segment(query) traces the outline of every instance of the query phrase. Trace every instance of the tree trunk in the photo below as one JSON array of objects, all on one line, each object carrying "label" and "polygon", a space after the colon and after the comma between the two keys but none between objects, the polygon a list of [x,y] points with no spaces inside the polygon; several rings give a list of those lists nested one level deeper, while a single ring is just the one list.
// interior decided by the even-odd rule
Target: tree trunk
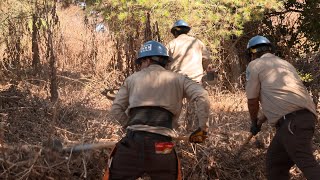
[{"label": "tree trunk", "polygon": [[32,65],[34,74],[37,74],[38,70],[40,66],[40,62],[39,47],[38,39],[39,37],[39,30],[37,25],[38,23],[38,18],[36,14],[33,14],[32,20]]},{"label": "tree trunk", "polygon": [[53,44],[52,37],[52,32],[49,28],[47,32],[48,32],[47,53],[47,57],[49,58],[50,76],[50,92],[51,96],[50,98],[51,102],[56,102],[58,99],[58,89],[57,80],[56,63],[56,58],[54,54]]}]

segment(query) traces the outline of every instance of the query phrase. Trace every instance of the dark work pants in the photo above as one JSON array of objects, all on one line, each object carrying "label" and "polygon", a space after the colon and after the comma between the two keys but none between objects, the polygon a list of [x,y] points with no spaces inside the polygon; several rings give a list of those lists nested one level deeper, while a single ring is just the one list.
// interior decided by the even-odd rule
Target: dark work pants
[{"label": "dark work pants", "polygon": [[314,133],[315,127],[315,123],[316,119],[314,115],[309,111],[305,110],[303,112],[287,116],[286,118],[277,129],[276,133],[268,149],[267,154],[267,180],[289,180],[289,171],[292,166],[296,164],[298,168],[302,171],[305,177],[309,180],[320,180],[320,166],[315,159],[313,155],[312,148],[312,138]]},{"label": "dark work pants", "polygon": [[159,135],[155,135],[148,136],[153,133],[141,133],[129,132],[124,138],[120,140],[116,147],[115,153],[112,159],[111,166],[109,170],[110,180],[134,180],[140,177],[145,173],[146,173],[150,176],[152,180],[176,180],[178,175],[178,166],[177,157],[174,149],[168,154],[156,154],[154,142],[170,142],[171,138]]}]

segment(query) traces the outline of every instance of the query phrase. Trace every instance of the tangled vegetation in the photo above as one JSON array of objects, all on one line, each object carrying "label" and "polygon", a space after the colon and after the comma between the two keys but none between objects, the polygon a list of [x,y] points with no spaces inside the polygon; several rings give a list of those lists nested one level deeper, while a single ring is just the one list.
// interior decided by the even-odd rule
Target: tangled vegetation
[{"label": "tangled vegetation", "polygon": [[[319,35],[315,29],[319,29],[319,4],[317,0],[296,1],[260,0],[195,0],[165,0],[152,2],[145,0],[86,0],[86,7],[81,7],[73,0],[8,0],[0,2],[0,159],[0,178],[7,179],[98,179],[103,175],[110,149],[89,151],[78,153],[63,153],[55,150],[53,146],[57,140],[61,141],[63,146],[119,140],[123,134],[119,125],[108,116],[112,102],[100,93],[106,89],[114,89],[120,86],[124,78],[136,70],[132,60],[143,42],[151,39],[160,41],[165,44],[173,38],[169,31],[175,20],[184,19],[192,26],[191,35],[198,37],[207,45],[211,52],[212,62],[218,70],[218,81],[206,87],[210,95],[211,108],[209,140],[203,145],[193,145],[186,142],[175,142],[182,162],[184,179],[219,179],[223,180],[244,179],[248,180],[265,179],[264,163],[266,150],[274,133],[271,127],[264,125],[261,133],[246,146],[241,156],[235,156],[247,137],[249,124],[245,96],[243,90],[244,83],[243,76],[247,61],[245,53],[247,40],[257,34],[264,34],[273,41],[278,54],[295,65],[309,90],[313,95],[315,101],[319,100],[319,66],[320,62],[319,45]],[[315,155],[320,161],[320,130],[316,128],[314,143]],[[303,179],[300,171],[296,168],[291,168],[292,179]],[[101,23],[105,25],[104,32],[97,31],[96,26]],[[182,123],[179,133],[185,134]],[[186,109],[180,118],[183,123]]]}]

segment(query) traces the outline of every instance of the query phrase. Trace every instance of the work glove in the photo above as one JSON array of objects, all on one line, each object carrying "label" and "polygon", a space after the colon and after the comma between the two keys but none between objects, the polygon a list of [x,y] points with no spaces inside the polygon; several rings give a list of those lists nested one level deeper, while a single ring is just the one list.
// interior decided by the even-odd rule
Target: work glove
[{"label": "work glove", "polygon": [[189,137],[189,142],[194,143],[201,143],[205,141],[205,140],[208,136],[207,137],[207,132],[203,130],[200,128],[197,129],[197,130],[192,133]]},{"label": "work glove", "polygon": [[255,135],[262,130],[261,129],[262,124],[260,125],[257,124],[257,121],[259,120],[255,120],[254,122],[253,120],[250,128],[250,133],[251,131],[252,135],[256,136]]},{"label": "work glove", "polygon": [[207,67],[206,72],[206,80],[209,81],[214,81],[215,77],[216,79],[217,74],[217,70],[213,68],[213,65],[211,64]]},{"label": "work glove", "polygon": [[206,77],[207,79],[205,80],[210,81],[214,81],[216,75],[215,72],[207,72]]}]

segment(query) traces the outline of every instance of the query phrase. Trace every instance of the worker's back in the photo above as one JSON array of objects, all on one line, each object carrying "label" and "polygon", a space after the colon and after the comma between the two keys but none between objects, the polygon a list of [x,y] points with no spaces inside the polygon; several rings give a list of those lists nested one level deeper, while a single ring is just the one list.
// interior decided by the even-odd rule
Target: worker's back
[{"label": "worker's back", "polygon": [[[150,65],[150,66],[139,71],[130,76],[126,79],[115,100],[112,107],[112,111],[116,116],[121,114],[122,109],[121,107],[128,102],[128,112],[131,112],[131,109],[139,107],[160,107],[172,113],[173,117],[172,122],[174,127],[176,125],[182,108],[182,99],[186,97],[193,100],[197,99],[199,103],[199,116],[201,116],[200,124],[205,122],[207,118],[207,113],[209,105],[208,102],[208,94],[206,90],[202,88],[202,86],[185,76],[180,74],[169,71],[158,65]],[[171,136],[175,136],[171,128],[165,129],[161,128],[154,131],[160,134]],[[143,125],[136,125],[132,126],[129,122],[130,129],[149,131],[151,129]]]},{"label": "worker's back", "polygon": [[256,59],[249,64],[247,73],[249,78],[247,84],[246,83],[247,95],[249,98],[256,97],[259,89],[260,95],[262,109],[269,109],[269,111],[265,111],[264,113],[268,119],[270,124],[274,125],[275,122],[282,116],[293,111],[300,109],[303,107],[316,114],[316,110],[311,98],[297,73],[295,68],[288,62],[270,53],[266,53],[260,58]]},{"label": "worker's back", "polygon": [[181,34],[167,45],[169,55],[172,59],[172,62],[168,64],[168,69],[174,72],[175,72],[187,75],[188,77],[197,82],[201,82],[201,79],[204,71],[203,68],[202,60],[205,59],[209,59],[210,55],[205,46],[201,41],[193,37],[189,36],[186,34]]}]

